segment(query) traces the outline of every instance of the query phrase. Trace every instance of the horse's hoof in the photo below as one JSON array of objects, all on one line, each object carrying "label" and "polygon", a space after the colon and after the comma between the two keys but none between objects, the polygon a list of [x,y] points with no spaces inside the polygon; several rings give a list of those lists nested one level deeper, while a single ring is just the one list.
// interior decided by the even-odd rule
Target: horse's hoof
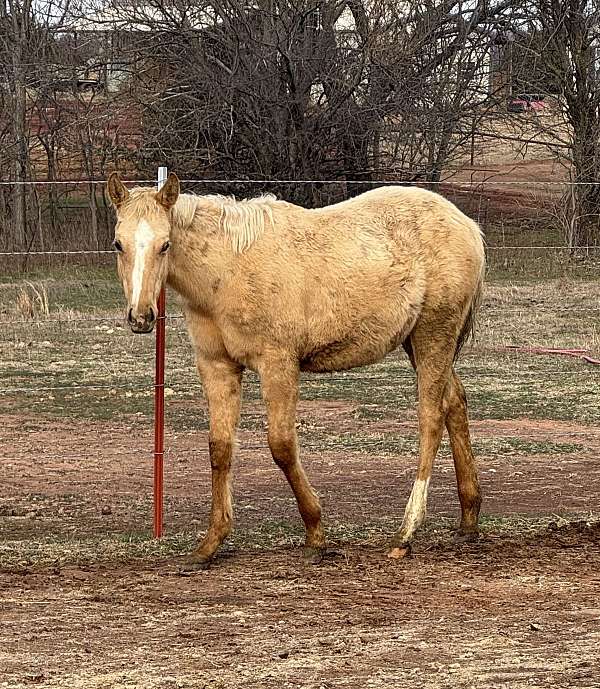
[{"label": "horse's hoof", "polygon": [[387,554],[389,558],[396,559],[402,559],[410,557],[412,550],[410,543],[405,543],[399,546],[394,547],[393,546]]},{"label": "horse's hoof", "polygon": [[307,564],[317,565],[321,564],[324,559],[326,555],[327,551],[326,547],[313,547],[305,546],[303,550],[303,558]]},{"label": "horse's hoof", "polygon": [[454,542],[458,544],[465,543],[473,543],[478,541],[480,537],[480,533],[477,529],[473,530],[464,530],[459,528],[454,535]]},{"label": "horse's hoof", "polygon": [[183,574],[188,574],[193,572],[207,570],[210,566],[212,562],[212,558],[208,558],[194,555],[190,555],[183,559],[179,567],[179,572]]}]

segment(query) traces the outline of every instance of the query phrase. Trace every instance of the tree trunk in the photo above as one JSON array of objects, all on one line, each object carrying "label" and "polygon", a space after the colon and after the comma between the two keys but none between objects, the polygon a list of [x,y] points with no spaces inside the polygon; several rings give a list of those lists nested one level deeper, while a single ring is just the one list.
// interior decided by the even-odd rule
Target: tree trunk
[{"label": "tree trunk", "polygon": [[50,182],[48,194],[49,204],[50,225],[52,238],[57,237],[57,215],[58,197],[56,185],[53,183],[57,180],[56,159],[56,143],[52,134],[49,138],[47,151],[48,167],[48,181]]},{"label": "tree trunk", "polygon": [[598,127],[600,127],[600,119],[596,108],[591,108],[583,98],[578,98],[576,103],[572,102],[571,120],[573,128],[572,161],[574,170],[575,194],[575,211],[572,251],[590,246],[597,246],[600,242],[600,189],[599,185],[600,165],[600,154],[598,150]]},{"label": "tree trunk", "polygon": [[84,134],[81,127],[79,131],[79,137],[86,178],[91,181],[87,184],[88,190],[88,206],[90,210],[91,232],[96,250],[100,250],[101,246],[98,221],[98,212],[95,190],[95,184],[93,183],[94,175],[94,159],[93,140],[89,123],[88,123]]},{"label": "tree trunk", "polygon": [[22,56],[25,43],[25,18],[13,12],[12,20],[14,35],[14,42],[12,48],[13,86],[13,133],[16,144],[16,153],[13,166],[14,176],[13,198],[14,208],[13,238],[16,251],[26,251],[26,225],[27,221],[26,192],[25,184],[28,165],[28,154],[26,120],[26,101],[25,78]]}]

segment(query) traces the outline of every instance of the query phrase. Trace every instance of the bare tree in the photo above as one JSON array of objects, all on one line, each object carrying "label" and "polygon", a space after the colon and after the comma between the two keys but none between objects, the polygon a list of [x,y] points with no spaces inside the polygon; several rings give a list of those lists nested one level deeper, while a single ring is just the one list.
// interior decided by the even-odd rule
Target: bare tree
[{"label": "bare tree", "polygon": [[[61,192],[54,185],[38,190],[27,183],[34,179],[54,182],[59,179],[82,177],[89,181],[87,189],[89,215],[88,236],[76,237],[80,246],[89,238],[89,244],[98,248],[108,240],[107,208],[100,206],[94,178],[101,177],[114,149],[120,120],[112,102],[114,94],[108,94],[102,83],[104,77],[102,61],[108,58],[98,47],[99,41],[78,36],[72,27],[82,15],[71,0],[5,0],[0,16],[0,136],[3,144],[0,154],[0,160],[12,183],[10,199],[3,193],[1,206],[7,222],[2,223],[3,245],[23,252],[31,248],[46,248],[46,232],[55,239],[68,228],[58,218]],[[45,227],[48,215],[50,228]]]},{"label": "bare tree", "polygon": [[[321,1],[263,0],[254,5],[244,2],[154,2],[150,5],[114,3],[113,14],[137,29],[128,49],[135,93],[145,112],[144,161],[153,165],[165,159],[185,174],[245,177],[359,180],[368,181],[374,174],[414,178],[415,174],[436,182],[445,166],[463,152],[474,122],[485,115],[489,95],[486,68],[496,17],[507,4],[427,1],[402,5],[389,0],[325,2]],[[314,187],[279,190],[308,203],[328,200]]]},{"label": "bare tree", "polygon": [[[72,0],[49,0],[43,7],[28,0],[5,0],[0,49],[10,60],[4,66],[4,89],[0,88],[8,123],[0,116],[0,136],[5,135],[8,145],[4,148],[15,182],[43,171],[49,180],[79,174],[89,180],[102,176],[108,164],[145,176],[165,161],[184,176],[255,180],[313,180],[301,185],[268,184],[268,188],[294,201],[318,206],[364,189],[376,178],[437,182],[454,165],[461,165],[475,129],[496,102],[490,78],[490,51],[511,0],[421,0],[409,4],[390,0],[199,0],[90,0],[80,7]],[[16,244],[26,247],[34,237],[26,221],[26,191],[16,184],[11,206]],[[100,247],[105,240],[101,225],[104,213],[91,182],[87,192],[89,245]],[[59,232],[58,192],[52,191],[39,202],[49,204],[50,235]],[[77,86],[91,75],[105,87],[96,94],[84,95]],[[254,194],[258,187],[224,184],[211,190]],[[41,229],[45,214],[40,207],[30,217]],[[125,130],[138,120],[139,144]],[[340,180],[337,185],[321,185],[323,179]],[[13,59],[12,47],[18,43],[21,51]]]},{"label": "bare tree", "polygon": [[13,157],[13,176],[14,181],[13,194],[14,232],[17,243],[24,248],[26,241],[26,190],[24,184],[27,178],[28,162],[26,119],[26,69],[25,64],[26,48],[31,31],[31,0],[7,0],[5,11],[4,53],[11,58],[5,63],[6,67],[5,79],[9,87],[10,109],[12,124],[13,145],[15,150]]},{"label": "bare tree", "polygon": [[33,83],[38,80],[51,52],[52,41],[48,30],[60,23],[62,7],[60,3],[34,3],[30,0],[4,0],[0,14],[0,52],[4,58],[1,63],[0,76],[4,106],[2,122],[5,144],[2,162],[9,171],[12,184],[11,213],[12,221],[10,228],[14,245],[23,251],[29,245],[28,226],[40,227],[40,212],[37,194],[31,192],[26,183],[31,176],[32,167],[29,128],[31,105],[30,91]]},{"label": "bare tree", "polygon": [[537,127],[546,134],[561,156],[565,157],[575,186],[566,200],[571,208],[567,237],[572,249],[600,243],[600,189],[598,182],[600,174],[600,7],[595,0],[536,0],[521,6],[521,13],[516,26],[516,42],[527,57],[516,77],[523,90],[554,93],[558,100],[558,116],[552,119],[537,118]]}]

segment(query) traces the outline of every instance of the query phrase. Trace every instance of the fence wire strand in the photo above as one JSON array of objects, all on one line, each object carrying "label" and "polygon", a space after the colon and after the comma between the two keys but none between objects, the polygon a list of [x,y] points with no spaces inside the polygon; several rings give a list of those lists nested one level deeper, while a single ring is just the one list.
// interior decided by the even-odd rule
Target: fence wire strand
[{"label": "fence wire strand", "polygon": [[[320,179],[316,178],[306,179],[280,179],[272,178],[250,179],[207,178],[203,179],[180,179],[180,183],[197,185],[212,184],[234,184],[238,185],[255,184],[297,185],[304,184],[336,184],[369,185],[373,184],[411,186],[426,185],[447,185],[470,188],[475,187],[503,185],[532,186],[536,185],[553,186],[598,186],[600,182],[590,182],[563,180],[531,180],[497,179],[494,175],[483,180],[461,181],[455,180],[451,177],[441,180],[434,180],[430,181],[423,179],[410,180],[400,179]],[[0,180],[0,186],[45,186],[60,185],[64,186],[95,185],[106,184],[108,179],[96,180],[26,180],[20,181]],[[156,179],[148,180],[126,179],[122,183],[132,185],[143,184],[156,185]],[[406,172],[406,176],[423,174],[418,172]],[[478,175],[478,170],[472,172]]]},{"label": "fence wire strand", "polygon": [[[524,250],[551,250],[574,251],[578,252],[585,251],[595,251],[600,250],[600,245],[586,245],[574,247],[567,245],[496,245],[492,246],[488,245],[485,251]],[[33,256],[84,255],[95,255],[118,254],[115,250],[111,249],[103,250],[91,250],[84,249],[80,250],[50,251],[6,251],[0,252],[0,256],[11,257]]]},{"label": "fence wire strand", "polygon": [[[8,319],[0,320],[0,325],[24,325],[32,327],[37,327],[45,325],[59,324],[64,325],[85,323],[111,323],[119,329],[126,330],[125,316],[121,315],[109,315],[100,317],[60,318],[16,319]],[[530,310],[534,310],[536,314],[545,313],[563,315],[575,314],[592,316],[596,314],[600,315],[600,308],[578,309],[579,308],[559,307],[554,308],[548,307],[542,308],[537,304],[531,304],[507,309],[487,308],[484,304],[479,311],[479,318],[486,317],[509,315],[521,315]],[[164,316],[167,321],[185,321],[185,315],[178,313]],[[188,332],[186,328],[172,327],[169,332],[179,334]]]}]

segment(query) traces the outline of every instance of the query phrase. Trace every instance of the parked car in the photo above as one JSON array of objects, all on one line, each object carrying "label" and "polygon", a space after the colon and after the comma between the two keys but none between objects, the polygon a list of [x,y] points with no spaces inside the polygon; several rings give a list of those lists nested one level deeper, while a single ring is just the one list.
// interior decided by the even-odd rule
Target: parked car
[{"label": "parked car", "polygon": [[508,102],[508,111],[511,112],[540,111],[547,105],[544,102],[545,96],[541,94],[520,94],[520,95],[510,98]]}]

